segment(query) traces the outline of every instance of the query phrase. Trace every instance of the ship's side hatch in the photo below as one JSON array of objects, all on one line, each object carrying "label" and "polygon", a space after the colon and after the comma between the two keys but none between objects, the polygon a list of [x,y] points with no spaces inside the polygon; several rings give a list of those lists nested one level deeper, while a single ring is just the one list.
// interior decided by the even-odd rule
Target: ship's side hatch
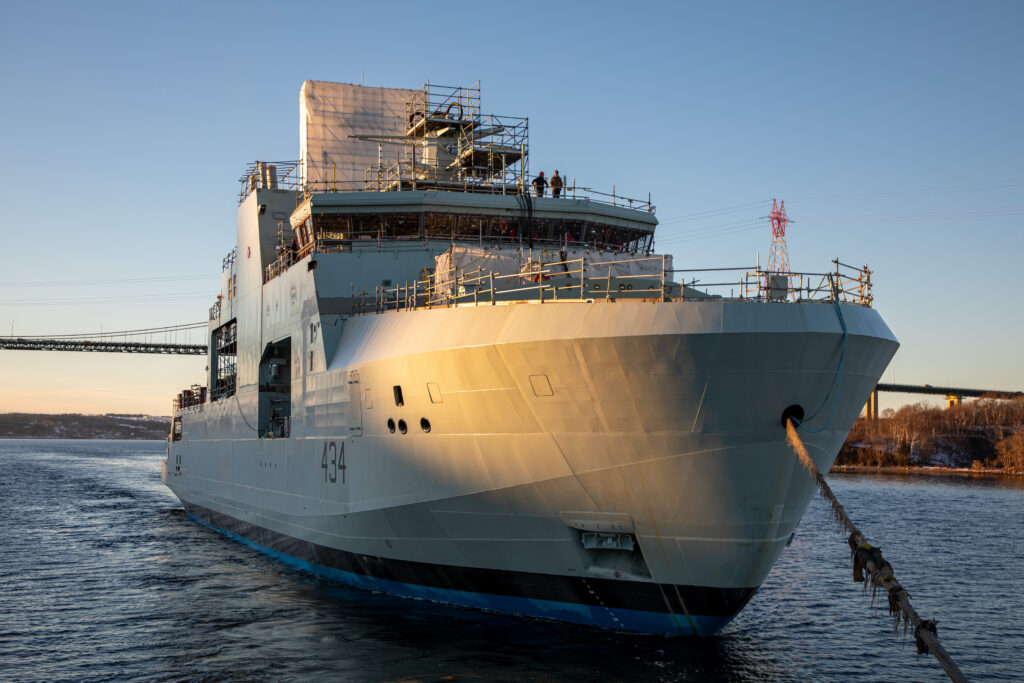
[{"label": "ship's side hatch", "polygon": [[259,364],[258,431],[260,438],[286,438],[290,436],[292,363],[291,362],[291,338],[287,338],[266,345]]}]

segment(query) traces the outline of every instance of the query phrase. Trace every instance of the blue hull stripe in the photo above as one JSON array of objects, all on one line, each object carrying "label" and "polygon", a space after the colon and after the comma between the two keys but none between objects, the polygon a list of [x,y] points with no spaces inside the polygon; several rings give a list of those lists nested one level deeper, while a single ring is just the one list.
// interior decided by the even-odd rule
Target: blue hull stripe
[{"label": "blue hull stripe", "polygon": [[318,576],[359,588],[442,603],[506,613],[517,614],[622,630],[678,635],[716,635],[733,617],[670,614],[590,605],[457,590],[401,582],[354,573],[310,562],[265,546],[213,524],[190,513],[190,518],[200,524],[288,565]]}]

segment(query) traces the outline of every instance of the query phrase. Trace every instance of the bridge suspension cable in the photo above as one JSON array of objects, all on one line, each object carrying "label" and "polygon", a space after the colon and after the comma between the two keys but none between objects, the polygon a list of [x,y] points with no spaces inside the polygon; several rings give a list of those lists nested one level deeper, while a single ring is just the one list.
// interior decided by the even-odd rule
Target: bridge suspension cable
[{"label": "bridge suspension cable", "polygon": [[199,330],[206,330],[207,322],[197,322],[177,325],[127,330],[61,335],[40,335],[29,337],[0,337],[0,349],[99,352],[140,353],[172,355],[204,355],[207,350],[207,343],[190,343],[189,337]]},{"label": "bridge suspension cable", "polygon": [[203,321],[152,328],[143,328],[130,330],[108,331],[59,335],[33,335],[32,338],[53,340],[64,339],[68,340],[77,339],[106,339],[118,337],[134,337],[183,332],[207,328],[208,323]]}]

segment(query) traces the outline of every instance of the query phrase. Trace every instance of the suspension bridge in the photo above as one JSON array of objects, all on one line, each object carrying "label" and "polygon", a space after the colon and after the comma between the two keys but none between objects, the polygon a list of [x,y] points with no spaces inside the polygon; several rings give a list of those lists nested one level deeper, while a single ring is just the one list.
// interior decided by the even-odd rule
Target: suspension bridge
[{"label": "suspension bridge", "polygon": [[[169,326],[98,333],[25,337],[0,337],[0,349],[54,351],[132,353],[172,355],[205,355],[209,349],[205,339],[208,326],[206,321]],[[883,392],[946,396],[948,406],[958,405],[963,398],[974,397],[1010,398],[1022,394],[1005,390],[941,386],[880,383],[872,393],[866,407],[867,419],[878,418],[878,394]]]},{"label": "suspension bridge", "polygon": [[195,343],[206,336],[207,322],[198,322],[178,325],[150,328],[81,334],[22,337],[0,337],[0,349],[21,350],[134,353],[172,355],[203,355],[207,353],[208,343]]}]

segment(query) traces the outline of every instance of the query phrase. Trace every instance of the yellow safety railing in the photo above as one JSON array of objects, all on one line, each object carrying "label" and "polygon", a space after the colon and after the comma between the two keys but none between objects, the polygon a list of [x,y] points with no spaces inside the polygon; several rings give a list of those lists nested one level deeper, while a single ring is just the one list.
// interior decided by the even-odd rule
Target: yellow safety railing
[{"label": "yellow safety railing", "polygon": [[[754,268],[667,269],[665,255],[609,261],[591,260],[586,257],[560,261],[527,263],[518,272],[500,274],[481,268],[470,271],[460,271],[453,267],[443,274],[435,273],[424,279],[353,295],[354,312],[361,313],[419,309],[470,304],[493,305],[504,302],[559,302],[632,299],[663,301],[697,301],[718,300],[764,302],[839,302],[871,307],[871,271],[866,267],[857,269],[835,261],[836,270],[828,273],[789,272],[777,273]],[[694,278],[676,283],[673,276],[715,272],[736,273],[740,277],[707,282]],[[647,272],[615,274],[616,267],[632,263],[646,263],[656,267]]]}]

